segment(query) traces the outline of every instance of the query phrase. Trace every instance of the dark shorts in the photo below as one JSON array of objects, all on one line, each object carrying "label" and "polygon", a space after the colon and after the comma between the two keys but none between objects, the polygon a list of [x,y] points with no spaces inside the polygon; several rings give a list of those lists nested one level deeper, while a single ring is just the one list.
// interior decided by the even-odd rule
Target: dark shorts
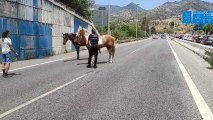
[{"label": "dark shorts", "polygon": [[3,60],[2,61],[3,64],[7,64],[12,63],[11,55],[10,51],[9,53],[3,54],[2,55]]}]

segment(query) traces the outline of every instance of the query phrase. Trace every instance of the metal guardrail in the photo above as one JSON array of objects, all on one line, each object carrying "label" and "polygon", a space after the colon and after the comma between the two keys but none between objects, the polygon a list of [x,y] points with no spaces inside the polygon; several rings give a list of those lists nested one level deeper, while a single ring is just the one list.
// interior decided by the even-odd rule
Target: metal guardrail
[{"label": "metal guardrail", "polygon": [[118,44],[131,42],[145,39],[147,38],[139,38],[137,39],[131,39],[121,40],[117,40],[116,43]]},{"label": "metal guardrail", "polygon": [[213,52],[213,47],[211,46],[204,45],[197,43],[184,40],[181,41],[187,44],[194,46],[192,47],[198,47],[196,48],[207,50],[205,51]]},{"label": "metal guardrail", "polygon": [[212,46],[208,46],[192,42],[184,40],[173,38],[175,39],[171,39],[183,46],[189,49],[199,55],[205,59],[210,59],[208,58],[212,57],[213,53],[213,48]]}]

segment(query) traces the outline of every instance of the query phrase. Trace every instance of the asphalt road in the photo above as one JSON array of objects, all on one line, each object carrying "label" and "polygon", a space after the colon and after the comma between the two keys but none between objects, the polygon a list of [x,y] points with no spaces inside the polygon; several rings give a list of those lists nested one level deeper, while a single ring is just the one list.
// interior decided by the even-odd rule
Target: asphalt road
[{"label": "asphalt road", "polygon": [[[97,69],[89,68],[91,69],[86,68],[87,58],[89,56],[82,56],[80,61],[73,59],[61,61],[33,67],[21,70],[15,71],[16,75],[6,79],[0,78],[0,114],[4,113],[8,111],[7,115],[0,119],[5,120],[201,120],[202,118],[200,113],[189,89],[180,70],[180,69],[167,41],[162,39],[158,39],[154,40],[148,40],[121,47],[119,47],[116,51],[115,59],[113,64],[107,64],[108,53],[105,51],[99,55],[99,63]],[[20,105],[25,105],[16,110],[12,109]],[[30,104],[23,104],[30,100],[32,100]]]}]

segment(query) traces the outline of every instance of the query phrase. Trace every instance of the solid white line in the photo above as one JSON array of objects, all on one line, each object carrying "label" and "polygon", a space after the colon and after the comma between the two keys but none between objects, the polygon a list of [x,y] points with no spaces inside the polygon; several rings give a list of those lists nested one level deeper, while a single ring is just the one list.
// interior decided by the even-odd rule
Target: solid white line
[{"label": "solid white line", "polygon": [[179,66],[182,73],[189,88],[196,104],[200,112],[203,119],[204,120],[213,120],[213,114],[207,104],[197,88],[190,76],[186,69],[178,57],[168,40],[167,40],[170,47],[172,51]]},{"label": "solid white line", "polygon": [[[51,61],[46,62],[33,65],[23,67],[15,69],[9,70],[11,71],[15,71],[24,69],[33,67],[42,65],[46,64],[60,61],[73,58],[74,57],[66,57],[68,58],[64,58]],[[1,71],[0,73],[2,73]]]},{"label": "solid white line", "polygon": [[7,111],[0,115],[0,119],[18,110],[28,105],[37,101],[42,98],[43,98],[48,95],[57,91],[75,82],[82,78],[83,78],[89,74],[85,74],[73,80],[58,87],[50,91],[39,96],[35,98],[20,105],[8,111]]}]

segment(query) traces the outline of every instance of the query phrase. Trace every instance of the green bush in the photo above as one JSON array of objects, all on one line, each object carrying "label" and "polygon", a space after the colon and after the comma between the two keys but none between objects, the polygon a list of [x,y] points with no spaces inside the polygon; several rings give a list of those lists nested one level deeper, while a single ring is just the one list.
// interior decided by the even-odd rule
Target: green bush
[{"label": "green bush", "polygon": [[212,67],[213,69],[213,53],[209,52],[206,52],[207,55],[211,57],[205,59],[208,63],[209,61],[209,63]]},{"label": "green bush", "polygon": [[126,39],[127,35],[125,31],[122,31],[117,30],[113,31],[112,35],[117,39],[119,40],[123,40]]},{"label": "green bush", "polygon": [[211,56],[208,60],[208,61],[213,68],[213,56]]}]

